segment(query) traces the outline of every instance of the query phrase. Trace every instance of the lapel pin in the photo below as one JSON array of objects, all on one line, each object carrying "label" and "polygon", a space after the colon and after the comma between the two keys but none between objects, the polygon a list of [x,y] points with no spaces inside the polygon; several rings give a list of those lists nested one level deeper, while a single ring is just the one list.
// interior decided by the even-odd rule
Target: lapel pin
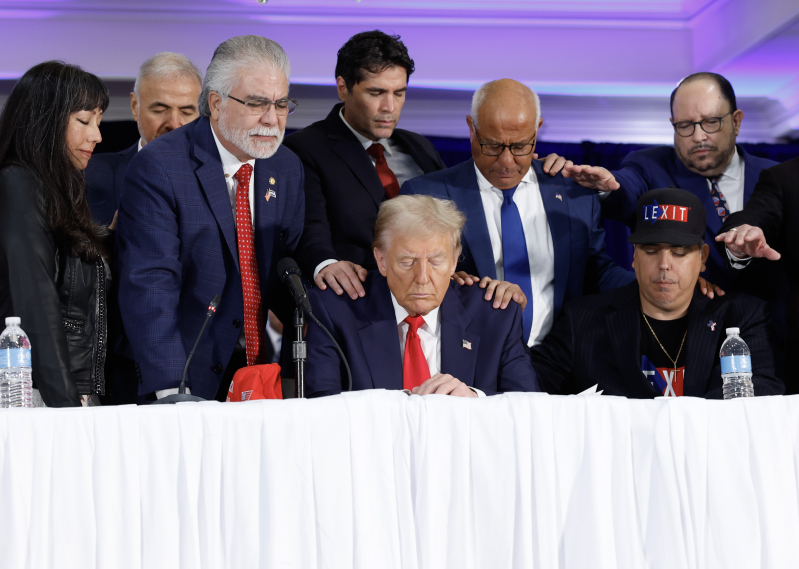
[{"label": "lapel pin", "polygon": [[471,350],[472,348],[472,343],[464,339],[463,341],[462,339],[462,347],[468,350]]},{"label": "lapel pin", "polygon": [[274,185],[276,182],[275,178],[274,177],[270,177],[269,179],[269,183],[270,185]]},{"label": "lapel pin", "polygon": [[562,203],[562,197],[560,193],[556,193],[556,199],[560,200]]},{"label": "lapel pin", "polygon": [[267,202],[271,199],[269,198],[276,198],[276,194],[273,189],[270,188],[267,193],[266,192],[265,198]]},{"label": "lapel pin", "polygon": [[710,320],[711,321],[708,321],[707,325],[710,330],[714,332],[715,330],[716,324],[714,321]]}]

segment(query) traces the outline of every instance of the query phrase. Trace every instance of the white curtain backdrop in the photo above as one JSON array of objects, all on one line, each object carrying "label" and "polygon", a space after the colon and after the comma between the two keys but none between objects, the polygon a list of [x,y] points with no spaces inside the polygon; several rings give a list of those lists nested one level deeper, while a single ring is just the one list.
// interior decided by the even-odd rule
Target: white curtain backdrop
[{"label": "white curtain backdrop", "polygon": [[799,397],[768,397],[724,402],[687,398],[640,401],[601,396],[554,397],[543,394],[511,394],[476,400],[442,396],[410,397],[398,392],[368,391],[316,400],[260,401],[230,404],[209,403],[143,407],[0,410],[0,566],[4,568],[232,568],[516,568],[665,569],[794,568],[799,566],[799,501],[797,497],[799,445]]}]

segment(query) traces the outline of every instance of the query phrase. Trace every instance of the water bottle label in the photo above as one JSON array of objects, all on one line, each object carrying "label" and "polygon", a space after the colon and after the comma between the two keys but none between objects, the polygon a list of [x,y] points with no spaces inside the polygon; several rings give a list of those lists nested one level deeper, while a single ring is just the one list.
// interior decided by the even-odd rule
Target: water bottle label
[{"label": "water bottle label", "polygon": [[750,356],[729,356],[721,358],[721,374],[734,373],[752,373],[751,359]]},{"label": "water bottle label", "polygon": [[31,367],[31,349],[15,348],[13,349],[6,349],[0,350],[0,368]]}]

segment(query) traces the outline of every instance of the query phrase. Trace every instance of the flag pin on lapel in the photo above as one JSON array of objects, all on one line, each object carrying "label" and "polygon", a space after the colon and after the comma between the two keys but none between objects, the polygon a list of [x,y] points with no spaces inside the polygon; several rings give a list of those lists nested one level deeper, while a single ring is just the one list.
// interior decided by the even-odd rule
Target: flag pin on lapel
[{"label": "flag pin on lapel", "polygon": [[271,199],[269,198],[276,198],[276,194],[272,188],[270,188],[267,193],[266,192],[265,198],[267,202]]},{"label": "flag pin on lapel", "polygon": [[561,194],[560,193],[556,193],[556,196],[555,196],[557,200],[563,201],[562,198]]},{"label": "flag pin on lapel", "polygon": [[710,328],[711,331],[715,331],[716,324],[714,321],[710,320],[707,324],[708,328]]},{"label": "flag pin on lapel", "polygon": [[463,341],[462,339],[462,346],[464,349],[471,350],[472,348],[472,343],[464,339]]}]

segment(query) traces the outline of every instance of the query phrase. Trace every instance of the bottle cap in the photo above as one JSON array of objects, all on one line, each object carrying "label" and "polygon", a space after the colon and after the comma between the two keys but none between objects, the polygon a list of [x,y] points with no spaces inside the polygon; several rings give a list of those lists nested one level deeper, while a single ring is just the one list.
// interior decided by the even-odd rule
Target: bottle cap
[{"label": "bottle cap", "polygon": [[740,329],[736,327],[732,328],[728,328],[726,329],[726,333],[728,336],[731,335],[739,335],[740,331]]},{"label": "bottle cap", "polygon": [[8,326],[19,326],[21,323],[21,318],[19,317],[15,317],[11,316],[13,317],[6,317],[5,321],[5,325]]}]

